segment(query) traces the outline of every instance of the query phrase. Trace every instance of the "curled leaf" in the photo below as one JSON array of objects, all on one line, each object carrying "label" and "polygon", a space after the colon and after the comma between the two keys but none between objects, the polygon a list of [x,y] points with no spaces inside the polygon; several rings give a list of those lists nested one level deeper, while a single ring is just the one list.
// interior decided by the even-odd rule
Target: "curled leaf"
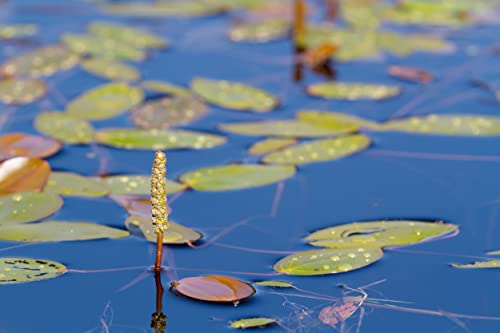
[{"label": "curled leaf", "polygon": [[39,132],[61,141],[72,144],[84,144],[92,142],[94,139],[94,130],[91,124],[84,120],[75,118],[65,113],[57,112],[45,112],[38,115],[35,119],[34,126]]},{"label": "curled leaf", "polygon": [[255,289],[249,284],[233,278],[221,276],[203,276],[199,277],[190,277],[182,279],[180,281],[172,283],[173,287],[175,287],[176,291],[185,296],[202,301],[215,302],[240,302],[250,297],[255,293]]},{"label": "curled leaf", "polygon": [[57,262],[39,259],[21,258],[0,258],[0,285],[5,284],[14,284],[31,282],[55,278],[64,274],[67,272],[67,267]]},{"label": "curled leaf", "polygon": [[0,196],[0,225],[31,222],[45,218],[53,214],[61,208],[63,203],[62,199],[58,196],[54,194],[34,192],[19,192],[11,194]]},{"label": "curled leaf", "polygon": [[51,172],[50,166],[46,161],[35,158],[23,157],[15,157],[5,161],[0,164],[0,195],[10,193],[24,191],[41,191],[45,185]]},{"label": "curled leaf", "polygon": [[8,133],[0,136],[0,161],[17,156],[22,156],[34,158],[44,158],[56,154],[61,148],[61,144],[57,141],[52,139],[39,136],[22,133]]}]

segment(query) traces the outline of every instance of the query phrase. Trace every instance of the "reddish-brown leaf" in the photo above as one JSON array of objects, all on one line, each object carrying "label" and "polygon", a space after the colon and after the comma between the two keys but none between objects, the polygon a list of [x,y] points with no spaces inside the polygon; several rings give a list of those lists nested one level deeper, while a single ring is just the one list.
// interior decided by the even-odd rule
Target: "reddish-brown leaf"
[{"label": "reddish-brown leaf", "polygon": [[426,71],[419,68],[414,67],[394,66],[390,66],[388,69],[388,73],[392,76],[403,80],[421,83],[430,83],[433,79],[433,75]]},{"label": "reddish-brown leaf", "polygon": [[233,278],[221,276],[204,276],[200,277],[193,277],[185,278],[177,282],[172,283],[172,286],[175,287],[176,291],[183,295],[194,299],[211,302],[239,302],[250,297],[255,293],[255,289],[249,284]]},{"label": "reddish-brown leaf", "polygon": [[20,156],[42,158],[50,156],[58,152],[62,147],[61,143],[53,139],[47,138],[40,136],[32,135],[21,133],[11,133],[0,136],[0,161],[2,161],[16,156]]},{"label": "reddish-brown leaf", "polygon": [[22,191],[41,191],[45,186],[51,171],[50,166],[47,162],[36,158],[20,157],[16,157],[7,160],[0,164],[0,194],[4,194]]},{"label": "reddish-brown leaf", "polygon": [[[111,198],[125,209],[131,215],[136,215],[146,217],[152,217],[152,208],[150,199],[124,195],[112,195]],[[166,206],[169,214],[171,211],[170,207]]]},{"label": "reddish-brown leaf", "polygon": [[353,297],[349,296],[343,298],[339,304],[335,304],[331,306],[328,306],[322,309],[319,315],[319,320],[323,323],[331,326],[336,329],[336,325],[344,321],[353,315],[357,310],[363,303],[366,297],[358,296]]}]

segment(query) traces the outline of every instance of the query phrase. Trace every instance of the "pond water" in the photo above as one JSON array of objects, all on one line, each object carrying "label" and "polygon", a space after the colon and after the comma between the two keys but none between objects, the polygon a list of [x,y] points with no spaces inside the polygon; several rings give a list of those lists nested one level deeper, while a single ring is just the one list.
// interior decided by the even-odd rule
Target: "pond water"
[{"label": "pond water", "polygon": [[[264,316],[279,319],[283,326],[273,325],[262,330],[268,332],[423,332],[496,332],[500,327],[499,269],[456,269],[450,263],[470,264],[487,252],[500,249],[499,207],[500,187],[500,136],[471,137],[426,135],[365,130],[374,143],[367,150],[339,160],[298,166],[297,174],[281,183],[237,191],[209,192],[187,191],[171,200],[172,220],[202,232],[204,236],[199,249],[186,246],[165,246],[163,285],[167,289],[171,281],[193,276],[215,274],[231,276],[248,282],[273,279],[283,280],[324,297],[306,297],[298,290],[257,287],[257,295],[237,306],[199,302],[164,292],[163,311],[167,316],[167,332],[230,332],[229,322],[245,317]],[[494,85],[500,80],[499,56],[490,51],[497,41],[498,25],[485,23],[455,29],[395,25],[394,30],[437,33],[455,44],[455,51],[446,54],[418,53],[403,57],[386,54],[380,59],[333,63],[337,80],[392,84],[402,87],[401,96],[381,101],[349,101],[327,100],[308,96],[304,91],[309,84],[325,80],[305,68],[303,81],[293,81],[293,45],[288,39],[261,44],[235,43],[227,39],[228,28],[240,19],[241,13],[188,19],[174,18],[163,19],[129,18],[103,14],[93,2],[23,0],[0,3],[0,24],[36,23],[39,33],[24,43],[0,41],[0,61],[40,46],[57,43],[62,33],[82,33],[90,21],[99,19],[120,22],[169,38],[172,47],[151,52],[146,60],[135,64],[144,80],[163,80],[185,86],[195,77],[231,80],[254,85],[280,97],[282,106],[270,113],[237,112],[211,105],[207,116],[184,127],[222,135],[216,126],[221,123],[292,118],[295,110],[314,109],[344,112],[380,122],[397,117],[431,114],[499,115],[499,105],[492,94],[469,83],[476,78]],[[0,332],[13,333],[42,332],[150,332],[151,315],[155,310],[155,283],[153,273],[143,273],[154,263],[155,245],[134,236],[121,239],[32,244],[8,249],[18,243],[0,241],[1,257],[41,258],[57,261],[75,270],[55,279],[25,284],[1,285]],[[385,219],[441,220],[458,225],[461,232],[454,237],[386,251],[383,259],[372,265],[346,273],[320,276],[274,276],[273,265],[287,253],[314,249],[301,240],[310,232],[338,224]],[[95,145],[67,145],[57,154],[46,159],[54,170],[75,172],[83,175],[112,174],[150,174],[154,154],[152,150],[123,150]],[[76,67],[44,79],[50,87],[46,96],[34,103],[21,106],[1,106],[0,134],[15,132],[37,134],[32,121],[42,111],[63,110],[67,102],[87,90],[107,82]],[[260,158],[248,154],[247,149],[257,138],[226,133],[229,143],[207,150],[168,150],[168,178],[174,179],[186,172],[203,167],[238,162],[258,162]],[[128,213],[108,197],[82,198],[67,196],[62,209],[49,219],[65,221],[89,221],[122,229]],[[366,304],[336,330],[317,319],[321,309],[333,303],[326,298],[343,296],[339,283],[355,288],[380,282],[365,289],[369,297],[410,303],[383,302],[394,307]],[[421,67],[434,74],[436,80],[426,85],[399,81],[386,75],[388,64]],[[133,127],[128,113],[93,123],[95,128]],[[310,19],[318,22],[323,19],[322,2],[318,1]]]}]

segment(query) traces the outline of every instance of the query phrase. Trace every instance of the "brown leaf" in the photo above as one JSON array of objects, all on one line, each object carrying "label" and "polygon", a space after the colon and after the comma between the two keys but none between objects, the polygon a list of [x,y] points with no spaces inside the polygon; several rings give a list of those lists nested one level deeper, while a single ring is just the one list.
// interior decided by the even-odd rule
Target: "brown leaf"
[{"label": "brown leaf", "polygon": [[[152,208],[150,199],[131,196],[123,195],[112,195],[111,198],[125,209],[131,215],[135,215],[152,218]],[[170,207],[167,206],[168,213],[170,214],[171,210]]]},{"label": "brown leaf", "polygon": [[336,328],[336,325],[343,322],[354,314],[357,310],[363,303],[365,299],[363,296],[349,296],[343,298],[339,304],[335,304],[331,306],[328,306],[322,309],[319,315],[319,318],[321,322],[334,328]]},{"label": "brown leaf", "polygon": [[433,79],[433,75],[426,71],[419,68],[414,67],[394,66],[390,66],[388,69],[388,73],[392,76],[397,78],[403,80],[421,83],[430,83]]},{"label": "brown leaf", "polygon": [[51,171],[50,165],[45,161],[36,158],[20,157],[16,157],[7,160],[0,164],[0,194],[5,194],[22,191],[41,191],[45,186]]},{"label": "brown leaf", "polygon": [[176,291],[185,296],[202,301],[215,302],[238,302],[246,299],[250,297],[255,293],[255,289],[249,284],[233,278],[221,276],[203,276],[201,277],[193,277],[185,278],[177,282],[172,283],[172,286],[175,287]]},{"label": "brown leaf", "polygon": [[0,136],[0,161],[2,161],[16,156],[20,156],[42,158],[50,156],[58,152],[62,146],[58,141],[40,136],[32,135],[21,133],[11,133]]}]

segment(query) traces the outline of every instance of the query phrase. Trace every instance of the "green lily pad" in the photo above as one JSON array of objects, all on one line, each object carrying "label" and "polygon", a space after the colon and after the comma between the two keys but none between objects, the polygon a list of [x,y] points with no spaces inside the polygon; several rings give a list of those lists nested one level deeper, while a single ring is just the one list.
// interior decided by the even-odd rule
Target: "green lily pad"
[{"label": "green lily pad", "polygon": [[94,130],[91,124],[84,120],[75,118],[65,113],[57,112],[45,112],[40,114],[35,118],[34,125],[39,132],[53,138],[71,144],[86,144],[92,142],[94,139]]},{"label": "green lily pad", "polygon": [[233,165],[227,165],[204,168],[192,171],[181,175],[180,181],[192,188],[198,191],[222,191],[237,190],[262,186],[278,182],[291,177],[295,174],[296,170],[294,166],[280,166],[254,165],[237,164]]},{"label": "green lily pad", "polygon": [[130,149],[164,150],[171,149],[199,149],[212,148],[226,143],[226,138],[222,136],[199,132],[183,130],[152,130],[130,129],[107,129],[99,131],[96,135],[96,140],[100,143],[117,148]]},{"label": "green lily pad", "polygon": [[69,102],[66,109],[67,113],[76,118],[91,120],[100,120],[110,118],[125,112],[141,103],[143,99],[143,94],[142,90],[130,86],[124,83],[109,83],[90,90]]},{"label": "green lily pad", "polygon": [[457,8],[445,2],[406,1],[397,4],[397,5],[386,8],[382,13],[384,20],[396,23],[403,24],[431,25],[440,26],[450,26],[454,27],[471,24],[472,20],[468,12],[463,8]]},{"label": "green lily pad", "polygon": [[316,110],[303,110],[296,113],[296,116],[299,121],[323,126],[329,128],[333,127],[334,128],[339,127],[339,124],[349,124],[352,126],[356,126],[360,128],[373,129],[379,129],[381,125],[375,122],[358,117],[353,115],[335,112]]},{"label": "green lily pad", "polygon": [[275,20],[268,20],[260,22],[241,23],[231,28],[229,33],[229,37],[232,41],[239,42],[266,42],[285,38],[290,34],[291,26],[289,22],[285,20]]},{"label": "green lily pad", "polygon": [[307,276],[333,274],[347,272],[361,268],[371,264],[382,258],[384,252],[379,248],[351,248],[347,249],[326,249],[301,252],[287,256],[279,261],[274,266],[274,270],[279,273],[290,275],[300,275]]},{"label": "green lily pad", "polygon": [[56,193],[63,196],[92,197],[98,197],[106,195],[110,192],[110,189],[104,184],[98,180],[89,177],[85,177],[75,173],[67,172],[52,172],[45,188],[45,192]]},{"label": "green lily pad", "polygon": [[50,46],[42,47],[32,51],[10,59],[3,63],[0,67],[0,73],[8,77],[12,76],[38,78],[48,76],[60,71],[74,67],[80,60],[79,56],[71,51],[67,47],[60,45],[54,45]]},{"label": "green lily pad", "polygon": [[382,31],[377,34],[377,43],[380,48],[399,56],[406,56],[416,52],[446,53],[454,50],[454,46],[446,41],[431,35],[417,34],[404,35],[386,31]]},{"label": "green lily pad", "polygon": [[327,82],[323,83],[318,83],[310,85],[307,89],[307,91],[310,95],[317,96],[329,99],[334,99],[357,100],[363,99],[380,100],[390,98],[399,95],[401,91],[399,87],[393,86],[375,84],[359,83],[335,82]]},{"label": "green lily pad", "polygon": [[279,104],[279,99],[260,89],[244,84],[232,81],[218,80],[213,80],[201,78],[192,80],[191,85],[192,90],[203,99],[210,103],[224,108],[243,111],[268,112],[276,108]]},{"label": "green lily pad", "polygon": [[106,79],[118,81],[135,81],[139,79],[140,73],[134,68],[128,65],[112,59],[93,57],[82,62],[82,67],[88,72],[95,75]]},{"label": "green lily pad", "polygon": [[252,145],[248,150],[250,154],[258,155],[270,153],[276,151],[294,144],[298,141],[292,138],[267,138]]},{"label": "green lily pad", "polygon": [[294,288],[296,287],[292,284],[288,282],[284,281],[273,280],[270,280],[266,281],[260,281],[253,283],[260,286],[261,286],[277,288]]},{"label": "green lily pad", "polygon": [[[151,181],[150,176],[132,175],[119,175],[115,176],[110,176],[101,178],[101,179],[111,191],[111,194],[116,195],[150,195],[151,191]],[[186,189],[186,185],[177,182],[172,180],[167,179],[166,182],[167,194],[172,194]]]},{"label": "green lily pad", "polygon": [[46,85],[43,81],[39,80],[31,79],[22,79],[15,78],[11,79],[0,80],[0,103],[9,104],[18,104],[16,105],[28,104],[40,98],[46,94]]},{"label": "green lily pad", "polygon": [[268,326],[277,322],[278,320],[272,318],[262,317],[257,317],[255,318],[246,318],[231,322],[230,324],[231,328],[240,329],[242,329],[255,328]]},{"label": "green lily pad", "polygon": [[157,2],[150,4],[141,3],[115,4],[107,5],[102,7],[104,12],[108,14],[136,17],[194,17],[211,15],[221,13],[227,10],[227,6],[214,3],[189,0],[177,0],[179,1]]},{"label": "green lily pad", "polygon": [[57,212],[62,206],[63,202],[61,198],[55,194],[35,192],[18,192],[12,194],[0,196],[0,225],[31,222],[43,219]]},{"label": "green lily pad", "polygon": [[48,222],[20,224],[0,226],[0,240],[19,242],[48,242],[77,241],[90,240],[106,238],[116,239],[126,237],[130,235],[128,231],[88,222],[46,221]]},{"label": "green lily pad", "polygon": [[371,142],[370,138],[364,135],[353,135],[332,139],[325,139],[310,141],[292,146],[265,156],[262,161],[269,164],[289,164],[300,165],[310,163],[328,161],[340,159],[354,154],[366,149],[370,146]]},{"label": "green lily pad", "polygon": [[208,110],[207,106],[198,100],[188,96],[180,96],[182,97],[165,98],[148,102],[135,109],[132,113],[132,122],[137,126],[144,129],[166,129],[172,127],[183,125],[193,122],[201,118],[207,114]]},{"label": "green lily pad", "polygon": [[430,115],[419,117],[412,117],[399,120],[392,120],[381,125],[381,130],[407,132],[420,134],[470,136],[496,136],[500,135],[500,117],[490,116],[458,115]]},{"label": "green lily pad", "polygon": [[458,230],[458,226],[451,224],[404,220],[396,221],[373,221],[354,223],[335,226],[317,231],[309,235],[305,240],[314,246],[337,248],[353,248],[357,247],[372,248],[372,247],[381,248],[391,246],[396,246],[411,245],[444,236]]},{"label": "green lily pad", "polygon": [[[191,244],[202,238],[202,234],[196,231],[171,221],[169,221],[167,230],[163,233],[163,244]],[[150,242],[156,243],[157,239],[157,235],[154,231],[151,218],[142,216],[133,215],[128,217],[125,223],[128,230],[134,235],[143,238],[145,238]]]},{"label": "green lily pad", "polygon": [[58,277],[68,272],[67,267],[59,263],[52,261],[38,259],[22,258],[0,258],[0,285],[5,284],[14,284],[31,282],[49,279]]},{"label": "green lily pad", "polygon": [[172,84],[168,82],[153,80],[148,80],[141,83],[142,88],[148,90],[155,92],[169,95],[174,96],[190,96],[192,92],[188,89],[178,85]]},{"label": "green lily pad", "polygon": [[110,39],[136,48],[164,48],[168,45],[168,41],[163,38],[147,32],[124,25],[108,22],[94,22],[89,25],[88,29],[91,34],[99,36],[106,39]]},{"label": "green lily pad", "polygon": [[8,40],[12,39],[29,37],[33,36],[37,33],[38,29],[36,25],[30,24],[20,24],[10,25],[0,24],[0,40]]},{"label": "green lily pad", "polygon": [[452,264],[452,266],[456,268],[467,269],[474,269],[495,268],[500,268],[500,260],[490,260],[488,261],[477,262],[470,264]]}]

